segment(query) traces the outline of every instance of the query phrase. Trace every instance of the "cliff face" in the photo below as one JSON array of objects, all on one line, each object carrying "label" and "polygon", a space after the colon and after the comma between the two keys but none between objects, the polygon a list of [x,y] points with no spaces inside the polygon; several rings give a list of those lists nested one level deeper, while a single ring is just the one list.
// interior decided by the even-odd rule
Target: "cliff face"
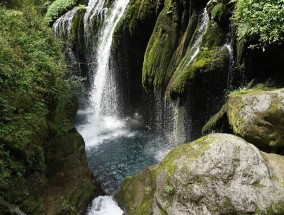
[{"label": "cliff face", "polygon": [[[43,18],[46,8],[43,1],[5,1],[0,4],[0,83],[1,87],[0,98],[0,194],[3,199],[12,204],[16,205],[27,214],[57,214],[66,211],[82,214],[94,193],[99,192],[87,166],[87,161],[84,152],[84,142],[74,127],[74,119],[78,106],[72,86],[72,82],[65,81],[66,72],[65,65],[61,52],[62,46],[53,36]],[[9,213],[6,207],[1,207],[1,214]]]},{"label": "cliff face", "polygon": [[[121,115],[132,116],[137,112],[143,115],[146,124],[155,129],[153,115],[161,115],[161,122],[157,123],[163,124],[167,117],[167,102],[175,103],[179,113],[179,120],[182,124],[180,133],[185,134],[187,140],[197,138],[202,135],[202,128],[208,121],[226,102],[229,93],[250,83],[249,88],[261,83],[271,87],[283,87],[283,76],[281,63],[284,58],[282,50],[283,44],[281,25],[281,13],[277,14],[276,10],[282,3],[272,3],[268,0],[261,3],[254,3],[251,9],[246,1],[229,1],[225,0],[205,1],[186,0],[182,1],[173,0],[169,1],[155,0],[136,1],[130,0],[124,15],[115,30],[112,46],[111,65],[116,69],[115,76],[120,96]],[[86,12],[83,6],[79,6],[72,20],[71,28],[65,48],[71,50],[75,59],[70,63],[74,70],[80,71],[80,75],[90,78],[92,63],[88,57],[96,47],[97,30],[101,23],[100,15],[96,14],[91,24],[84,28],[83,17]],[[224,119],[219,126],[229,132],[233,132],[229,125],[228,120]],[[105,1],[104,6],[110,8],[112,1]],[[264,20],[258,20],[253,14],[265,17]],[[275,20],[270,19],[265,14],[275,15]],[[268,65],[276,65],[273,69]],[[88,30],[90,35],[84,35]],[[243,18],[242,13],[248,15]],[[156,113],[158,108],[161,113]]]}]

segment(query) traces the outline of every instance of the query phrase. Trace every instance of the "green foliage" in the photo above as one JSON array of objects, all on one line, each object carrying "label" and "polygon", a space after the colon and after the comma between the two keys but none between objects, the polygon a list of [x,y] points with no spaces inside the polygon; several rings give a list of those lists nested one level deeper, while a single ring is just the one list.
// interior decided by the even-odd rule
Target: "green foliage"
[{"label": "green foliage", "polygon": [[72,204],[72,203],[62,196],[60,197],[60,201],[64,208],[67,213],[68,211],[68,214],[73,215],[79,215],[79,214],[76,209]]},{"label": "green foliage", "polygon": [[220,22],[224,12],[226,8],[224,4],[222,3],[217,4],[214,8],[213,8],[211,13],[214,20],[217,20],[215,21]]},{"label": "green foliage", "polygon": [[284,0],[261,0],[263,1],[255,0],[238,0],[235,9],[233,16],[233,22],[237,28],[238,38],[254,39],[258,40],[256,44],[251,44],[250,48],[262,48],[263,52],[267,46],[274,44],[279,45],[284,43],[284,9]]},{"label": "green foliage", "polygon": [[1,89],[0,94],[0,183],[0,196],[3,191],[7,190],[12,187],[15,181],[24,181],[28,173],[33,171],[44,172],[46,168],[44,152],[50,121],[52,121],[58,108],[58,103],[65,96],[69,95],[74,83],[70,85],[63,80],[64,74],[65,66],[61,52],[61,45],[53,36],[51,31],[37,9],[39,2],[34,5],[32,0],[26,0],[23,8],[18,4],[16,9],[9,9],[0,5],[0,85]]},{"label": "green foliage", "polygon": [[46,21],[50,24],[52,24],[58,18],[69,10],[73,7],[76,6],[77,2],[76,0],[57,0],[53,2],[48,9],[47,13],[46,14]]},{"label": "green foliage", "polygon": [[169,195],[173,195],[174,193],[174,187],[173,187],[169,185],[167,185],[164,190],[165,190],[165,193]]},{"label": "green foliage", "polygon": [[241,87],[229,93],[228,97],[233,96],[241,95],[245,94],[249,94],[258,93],[262,91],[265,91],[274,90],[276,89],[272,87],[268,87],[264,84],[259,84],[252,88],[242,87]]}]

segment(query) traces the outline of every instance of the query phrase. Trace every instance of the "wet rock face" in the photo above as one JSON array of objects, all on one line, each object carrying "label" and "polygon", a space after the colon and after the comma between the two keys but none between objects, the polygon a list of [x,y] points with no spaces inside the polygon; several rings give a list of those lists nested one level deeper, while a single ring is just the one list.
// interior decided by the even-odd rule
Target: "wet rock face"
[{"label": "wet rock face", "polygon": [[[136,176],[127,180],[116,195],[116,197],[125,207],[127,214],[145,214],[149,213],[156,214],[205,214],[245,214],[249,213],[256,214],[280,214],[284,212],[284,197],[283,178],[277,175],[276,169],[271,169],[268,164],[269,156],[263,157],[259,150],[255,147],[242,139],[232,135],[224,134],[212,134],[197,140],[189,144],[184,144],[171,151],[167,157],[160,163],[145,170]],[[278,163],[284,160],[280,155],[274,161]]]},{"label": "wet rock face", "polygon": [[284,89],[277,89],[279,90],[267,91],[249,92],[242,94],[238,94],[230,96],[228,103],[228,117],[231,124],[235,133],[236,134],[241,136],[252,143],[256,144],[259,148],[276,150],[277,151],[284,148],[284,135],[283,131],[284,127]]}]

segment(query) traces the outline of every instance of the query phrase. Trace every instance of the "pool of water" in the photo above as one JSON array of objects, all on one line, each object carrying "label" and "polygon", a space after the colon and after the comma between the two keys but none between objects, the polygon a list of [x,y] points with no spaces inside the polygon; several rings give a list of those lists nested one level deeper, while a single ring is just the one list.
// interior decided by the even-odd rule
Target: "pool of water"
[{"label": "pool of water", "polygon": [[91,147],[86,150],[87,158],[88,156],[89,165],[95,176],[102,184],[103,188],[108,195],[112,195],[120,186],[126,176],[133,176],[148,166],[158,162],[167,153],[169,149],[165,143],[167,141],[160,137],[141,131],[132,131],[124,135],[102,140],[102,143],[95,147]]},{"label": "pool of water", "polygon": [[129,123],[129,119],[121,119],[109,116],[104,116],[97,120],[92,119],[89,113],[82,111],[78,113],[77,120],[77,128],[79,132],[84,138],[86,146],[86,153],[88,160],[89,166],[95,177],[101,184],[103,189],[108,196],[95,198],[92,205],[89,209],[88,215],[121,215],[123,212],[112,199],[112,195],[116,192],[126,176],[133,176],[148,166],[158,162],[168,153],[173,146],[161,135],[151,133],[141,129],[134,129]]}]

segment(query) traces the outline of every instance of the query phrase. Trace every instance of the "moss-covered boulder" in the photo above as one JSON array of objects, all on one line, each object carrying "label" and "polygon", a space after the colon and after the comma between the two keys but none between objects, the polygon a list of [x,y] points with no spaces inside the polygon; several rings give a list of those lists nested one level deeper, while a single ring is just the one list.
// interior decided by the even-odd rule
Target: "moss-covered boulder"
[{"label": "moss-covered boulder", "polygon": [[274,166],[281,165],[284,160],[281,156],[277,156],[277,159],[271,160],[270,156],[274,157],[275,155],[262,155],[260,151],[254,146],[240,138],[229,134],[212,134],[197,140],[189,144],[182,145],[172,150],[163,161],[148,168],[132,178],[127,179],[118,192],[115,197],[124,208],[127,214],[131,215],[160,214],[232,214],[284,214],[284,195],[283,178]]},{"label": "moss-covered boulder", "polygon": [[48,166],[47,174],[48,180],[47,186],[48,188],[44,200],[44,214],[50,215],[67,213],[68,214],[82,214],[84,213],[92,197],[102,194],[97,183],[93,177],[88,167],[87,159],[85,155],[84,142],[82,138],[74,128],[61,138],[55,141],[55,147],[50,150],[47,156]]},{"label": "moss-covered boulder", "polygon": [[151,89],[157,89],[161,86],[165,88],[179,63],[183,58],[190,43],[193,42],[193,38],[199,21],[198,13],[206,6],[206,1],[189,1],[185,0],[181,1],[174,0],[172,1],[165,1],[165,6],[159,15],[151,37],[148,43],[144,58],[142,79],[144,88],[148,90]]},{"label": "moss-covered boulder", "polygon": [[235,91],[229,95],[228,106],[228,118],[235,134],[241,136],[248,141],[263,149],[267,149],[278,150],[284,147],[284,89],[270,90],[253,89]]}]

